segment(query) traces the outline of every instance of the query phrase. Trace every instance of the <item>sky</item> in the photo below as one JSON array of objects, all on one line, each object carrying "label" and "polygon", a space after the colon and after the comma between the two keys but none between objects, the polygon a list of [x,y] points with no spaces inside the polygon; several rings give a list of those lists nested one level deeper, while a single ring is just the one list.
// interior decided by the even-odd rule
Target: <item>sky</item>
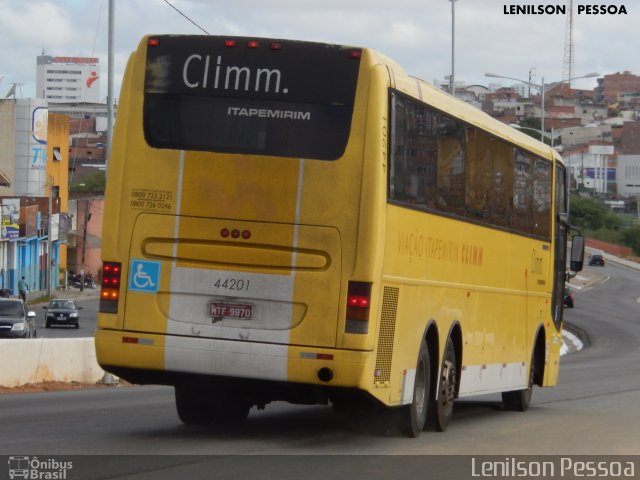
[{"label": "sky", "polygon": [[[210,34],[306,40],[373,48],[394,59],[410,74],[430,82],[443,79],[451,73],[452,53],[452,2],[448,0],[169,0],[169,2]],[[567,0],[455,0],[455,83],[490,85],[497,82],[507,87],[515,82],[486,78],[485,72],[527,80],[531,70],[533,83],[562,81],[568,16],[560,14],[521,14],[507,13],[514,6],[550,7],[565,4]],[[17,98],[35,97],[36,57],[44,51],[47,55],[98,57],[100,62],[100,97],[106,102],[107,90],[108,34],[108,0],[0,0],[0,78],[0,98],[4,98],[12,83],[18,83]],[[636,0],[573,0],[574,77],[596,72],[600,75],[628,71],[640,76],[638,29],[640,22],[640,3]],[[114,90],[117,99],[127,59],[144,34],[180,33],[185,34],[204,34],[163,0],[115,0],[114,41]],[[587,14],[583,9],[596,5],[626,9],[627,14]],[[597,83],[594,78],[573,81],[574,88],[593,89]]]}]

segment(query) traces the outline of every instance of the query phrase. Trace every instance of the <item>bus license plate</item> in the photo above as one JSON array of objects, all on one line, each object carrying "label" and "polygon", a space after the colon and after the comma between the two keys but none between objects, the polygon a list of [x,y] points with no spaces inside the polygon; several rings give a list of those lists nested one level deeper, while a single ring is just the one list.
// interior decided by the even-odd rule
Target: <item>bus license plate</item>
[{"label": "bus license plate", "polygon": [[211,302],[209,305],[209,315],[214,318],[226,318],[246,320],[251,320],[253,313],[253,304],[247,304],[225,303]]}]

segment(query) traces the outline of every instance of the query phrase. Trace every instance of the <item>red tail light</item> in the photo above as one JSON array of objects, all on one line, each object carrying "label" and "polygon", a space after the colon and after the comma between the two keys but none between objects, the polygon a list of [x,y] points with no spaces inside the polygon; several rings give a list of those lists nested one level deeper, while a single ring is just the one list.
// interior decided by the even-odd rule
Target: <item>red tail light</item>
[{"label": "red tail light", "polygon": [[99,311],[105,313],[117,313],[120,289],[121,281],[121,264],[114,262],[103,262],[102,284],[101,287]]},{"label": "red tail light", "polygon": [[348,286],[346,315],[345,330],[346,333],[353,333],[364,334],[368,333],[369,318],[372,284],[363,282],[355,282],[351,281]]}]

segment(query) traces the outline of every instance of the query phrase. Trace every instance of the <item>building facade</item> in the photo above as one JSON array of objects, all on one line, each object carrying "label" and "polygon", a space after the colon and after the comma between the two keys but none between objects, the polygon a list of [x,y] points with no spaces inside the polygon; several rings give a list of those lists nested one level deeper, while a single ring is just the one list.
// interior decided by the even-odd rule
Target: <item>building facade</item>
[{"label": "building facade", "polygon": [[66,265],[66,233],[68,229],[66,210],[68,194],[68,164],[69,122],[66,116],[49,114],[46,101],[39,99],[21,99],[0,102],[0,198],[2,227],[0,237],[0,288],[9,290],[17,295],[17,282],[23,275],[31,290],[45,290],[48,286],[58,288],[60,280],[60,265]]},{"label": "building facade", "polygon": [[51,103],[98,103],[100,98],[100,78],[99,59],[91,57],[55,57],[47,55],[37,56],[36,81],[36,94],[38,98],[44,99]]}]

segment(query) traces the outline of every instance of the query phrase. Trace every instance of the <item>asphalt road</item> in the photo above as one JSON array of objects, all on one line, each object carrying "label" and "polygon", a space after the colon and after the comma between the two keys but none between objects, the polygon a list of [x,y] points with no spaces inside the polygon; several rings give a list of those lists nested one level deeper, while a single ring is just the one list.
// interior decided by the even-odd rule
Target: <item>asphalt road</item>
[{"label": "asphalt road", "polygon": [[[535,389],[531,408],[525,413],[505,412],[497,395],[457,401],[451,426],[445,433],[425,432],[417,439],[404,438],[392,428],[394,424],[385,416],[356,419],[339,415],[326,406],[294,406],[282,403],[269,404],[264,411],[252,410],[247,424],[241,428],[196,428],[182,425],[175,412],[172,389],[164,387],[106,387],[80,391],[0,395],[0,455],[155,455],[151,457],[102,457],[84,467],[83,478],[281,478],[284,460],[261,461],[223,455],[306,455],[290,461],[294,472],[298,467],[306,478],[397,478],[399,468],[392,456],[380,464],[377,455],[496,455],[503,459],[508,455],[640,455],[640,405],[638,401],[640,390],[640,272],[611,265],[604,267],[587,267],[603,274],[603,281],[576,294],[576,308],[565,310],[565,319],[588,333],[590,344],[582,351],[563,357],[559,385],[551,389]],[[448,475],[434,475],[430,478],[464,478],[451,473],[457,468],[470,474],[468,458],[448,465]],[[338,458],[325,455],[358,455],[347,465]],[[376,474],[359,476],[352,472],[354,465]],[[404,461],[407,474],[418,468],[416,461]]]},{"label": "asphalt road", "polygon": [[[99,300],[97,294],[93,291],[91,295],[79,296],[77,292],[72,292],[76,297],[77,305],[83,308],[79,311],[80,317],[79,328],[75,329],[73,326],[61,325],[52,325],[49,329],[45,328],[45,321],[46,311],[43,307],[47,305],[46,303],[40,304],[30,304],[28,308],[36,313],[37,338],[70,338],[93,337],[95,332],[96,326]],[[56,294],[56,298],[64,298],[63,294]]]}]

